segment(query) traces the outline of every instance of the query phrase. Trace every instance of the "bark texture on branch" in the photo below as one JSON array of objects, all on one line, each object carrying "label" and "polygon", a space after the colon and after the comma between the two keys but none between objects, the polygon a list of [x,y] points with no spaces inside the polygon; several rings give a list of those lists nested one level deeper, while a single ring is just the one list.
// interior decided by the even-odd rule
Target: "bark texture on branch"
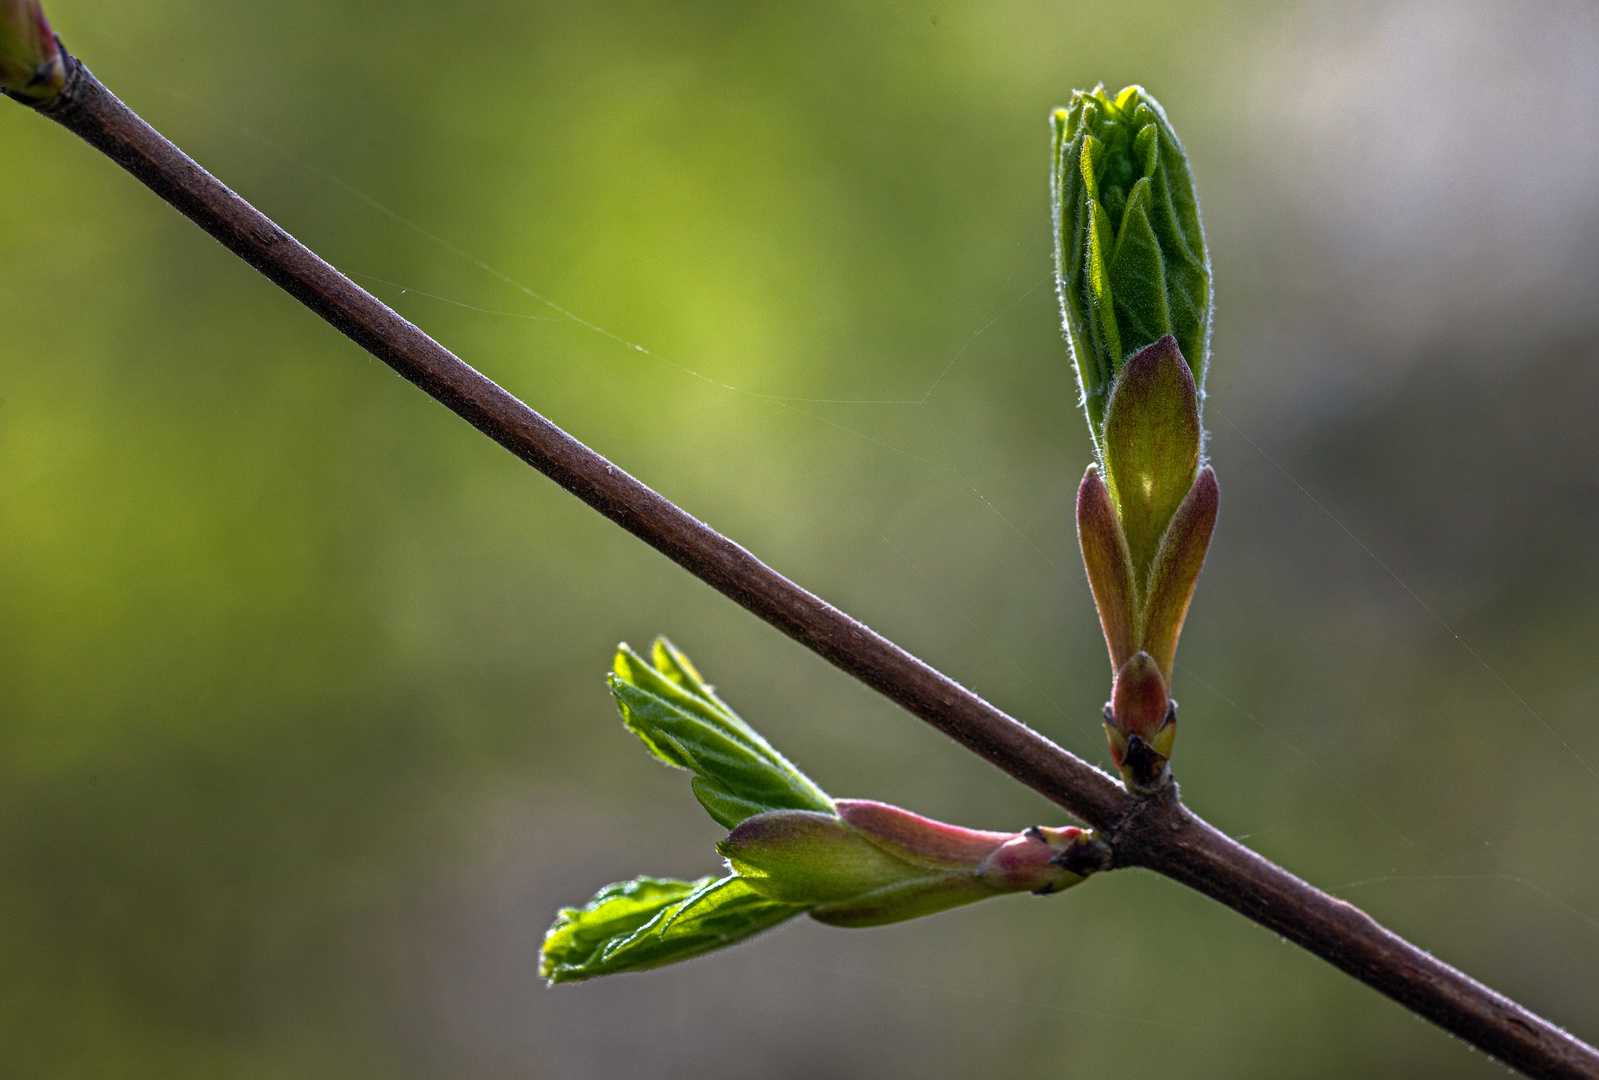
[{"label": "bark texture on branch", "polygon": [[101,150],[201,228],[355,342],[522,460],[740,605],[1100,831],[1115,850],[1116,865],[1146,867],[1192,887],[1298,944],[1527,1076],[1564,1080],[1599,1080],[1599,1053],[1595,1049],[1381,927],[1357,908],[1331,897],[1235,842],[1186,810],[1172,785],[1153,798],[1138,799],[1107,774],[1076,757],[785,577],[557,428],[329,265],[191,160],[107,91],[81,63],[69,56],[65,88],[37,109]]}]

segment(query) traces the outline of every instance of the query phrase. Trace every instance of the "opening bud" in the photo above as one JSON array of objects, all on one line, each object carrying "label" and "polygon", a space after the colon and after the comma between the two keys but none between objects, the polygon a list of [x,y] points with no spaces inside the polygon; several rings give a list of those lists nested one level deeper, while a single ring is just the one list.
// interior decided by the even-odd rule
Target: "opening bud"
[{"label": "opening bud", "polygon": [[1144,791],[1163,784],[1176,722],[1168,698],[1179,637],[1216,521],[1220,493],[1211,467],[1201,467],[1201,432],[1196,385],[1173,336],[1168,334],[1126,359],[1111,395],[1103,432],[1104,470],[1091,464],[1079,488],[1077,510],[1079,542],[1116,677],[1106,723],[1114,759],[1130,786]]},{"label": "opening bud", "polygon": [[834,800],[782,756],[719,697],[687,657],[663,638],[655,642],[648,660],[623,644],[615,657],[610,683],[626,725],[661,762],[693,772],[692,791],[712,817],[732,830],[717,850],[729,861],[729,874],[692,881],[645,876],[607,886],[581,907],[562,908],[544,940],[540,972],[553,984],[661,966],[735,944],[803,913],[836,926],[865,927],[905,920],[1011,892],[1056,893],[1113,864],[1113,850],[1087,829],[1033,827],[1018,833],[975,830],[941,823],[887,804],[865,800]]}]

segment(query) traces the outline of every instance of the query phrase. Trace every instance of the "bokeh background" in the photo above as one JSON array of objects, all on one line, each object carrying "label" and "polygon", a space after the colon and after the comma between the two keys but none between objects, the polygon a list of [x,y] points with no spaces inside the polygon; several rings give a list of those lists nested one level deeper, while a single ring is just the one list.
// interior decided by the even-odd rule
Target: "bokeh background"
[{"label": "bokeh background", "polygon": [[[1219,304],[1207,418],[1224,510],[1178,662],[1179,772],[1189,802],[1221,827],[1581,1036],[1599,1038],[1599,553],[1599,108],[1599,12],[1589,3],[879,3],[144,2],[51,1],[65,41],[145,116],[297,235],[568,430],[793,576],[1080,754],[1106,761],[1097,717],[1110,674],[1075,549],[1070,500],[1091,451],[1059,333],[1049,271],[1046,113],[1075,87],[1141,81],[1163,101],[1187,145],[1203,199]],[[72,136],[9,103],[0,115],[0,1009],[0,1075],[15,1077],[479,1078],[1036,1076],[1489,1077],[1503,1069],[1243,918],[1148,873],[1120,872],[1048,901],[1021,896],[865,933],[794,923],[736,950],[654,973],[547,991],[536,978],[536,949],[554,911],[621,877],[710,873],[719,830],[620,727],[601,679],[615,643],[671,634],[742,712],[827,788],[989,828],[1061,820],[1051,806],[758,623],[504,453],[310,316]]]}]

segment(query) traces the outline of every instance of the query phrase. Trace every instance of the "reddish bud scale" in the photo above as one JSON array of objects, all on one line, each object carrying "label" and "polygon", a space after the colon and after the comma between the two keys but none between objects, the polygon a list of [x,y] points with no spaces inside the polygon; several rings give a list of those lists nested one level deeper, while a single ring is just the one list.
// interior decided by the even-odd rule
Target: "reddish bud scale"
[{"label": "reddish bud scale", "polygon": [[1170,701],[1166,682],[1152,657],[1147,652],[1138,652],[1118,672],[1106,714],[1106,728],[1113,759],[1130,788],[1139,791],[1150,791],[1162,785],[1168,776],[1167,762],[1171,753],[1176,727],[1175,704]]},{"label": "reddish bud scale", "polygon": [[1088,578],[1110,654],[1113,671],[1118,670],[1136,650],[1140,634],[1137,604],[1128,549],[1110,493],[1102,478],[1097,465],[1090,465],[1080,485],[1077,503],[1078,536]]},{"label": "reddish bud scale", "polygon": [[1118,674],[1114,682],[1111,709],[1116,728],[1125,737],[1137,736],[1150,744],[1167,719],[1169,700],[1166,682],[1152,657],[1142,650],[1131,657]]},{"label": "reddish bud scale", "polygon": [[1012,839],[1017,834],[971,829],[939,822],[892,805],[872,800],[836,799],[834,805],[840,818],[879,847],[899,857],[924,865],[951,868],[975,868],[997,848]]},{"label": "reddish bud scale", "polygon": [[786,903],[810,905],[814,919],[839,926],[873,926],[913,918],[1005,893],[1029,891],[1045,895],[1072,886],[1106,863],[1103,846],[1088,830],[1034,827],[1019,833],[981,831],[945,824],[881,802],[837,799],[837,816],[808,811],[775,811],[753,817],[740,824],[718,848],[739,875],[764,896]]}]

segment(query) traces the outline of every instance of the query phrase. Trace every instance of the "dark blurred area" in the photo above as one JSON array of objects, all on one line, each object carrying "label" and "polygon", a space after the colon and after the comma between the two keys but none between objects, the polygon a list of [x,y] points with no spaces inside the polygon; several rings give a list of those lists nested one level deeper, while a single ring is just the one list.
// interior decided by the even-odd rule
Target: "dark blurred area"
[{"label": "dark blurred area", "polygon": [[[1219,301],[1206,419],[1222,517],[1177,663],[1182,726],[1174,764],[1188,802],[1222,828],[1589,1041],[1599,1037],[1599,553],[1599,185],[1599,10],[1589,3],[651,4],[51,2],[56,30],[115,92],[281,224],[559,424],[794,577],[1078,753],[1106,763],[1098,716],[1111,676],[1076,550],[1070,503],[1091,451],[1059,329],[1049,268],[1046,112],[1079,86],[1141,82],[1162,100],[1189,152],[1203,202]],[[1117,872],[1055,899],[1011,898],[875,931],[835,931],[801,920],[739,949],[661,971],[547,991],[536,977],[536,948],[556,908],[637,873],[690,877],[715,870],[718,828],[620,726],[602,680],[615,643],[671,635],[750,721],[835,795],[884,799],[981,828],[1060,822],[1059,811],[734,607],[527,469],[342,339],[66,132],[9,104],[0,117],[0,736],[0,1075],[8,1077],[897,1077],[902,1076],[1489,1077],[1503,1069],[1243,918],[1151,874]]]}]

